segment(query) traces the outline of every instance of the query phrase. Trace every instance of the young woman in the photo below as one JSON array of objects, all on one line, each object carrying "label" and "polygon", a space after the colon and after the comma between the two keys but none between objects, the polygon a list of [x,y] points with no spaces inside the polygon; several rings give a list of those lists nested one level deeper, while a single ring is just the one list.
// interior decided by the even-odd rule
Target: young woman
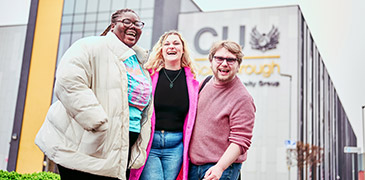
[{"label": "young woman", "polygon": [[151,130],[152,102],[150,77],[149,72],[143,69],[142,62],[146,61],[148,56],[147,51],[135,46],[141,35],[144,24],[132,9],[123,9],[115,12],[112,16],[110,25],[100,37],[88,37],[77,41],[67,50],[58,66],[55,85],[55,93],[58,99],[50,108],[45,121],[38,133],[35,142],[46,156],[58,165],[61,179],[126,179],[126,171],[130,168],[140,168],[145,162],[147,157],[146,150],[150,138]]},{"label": "young woman", "polygon": [[149,155],[145,166],[137,170],[131,170],[131,179],[138,179],[145,180],[149,179],[158,180],[175,180],[178,176],[180,171],[180,178],[187,179],[188,167],[189,163],[187,158],[188,152],[188,147],[195,119],[199,83],[195,78],[195,73],[192,66],[192,62],[188,52],[187,44],[182,37],[177,31],[169,31],[162,35],[159,40],[155,45],[148,61],[144,66],[149,70],[151,74],[154,102],[154,111],[151,122],[152,124],[152,134],[151,141],[148,147],[147,151]]}]

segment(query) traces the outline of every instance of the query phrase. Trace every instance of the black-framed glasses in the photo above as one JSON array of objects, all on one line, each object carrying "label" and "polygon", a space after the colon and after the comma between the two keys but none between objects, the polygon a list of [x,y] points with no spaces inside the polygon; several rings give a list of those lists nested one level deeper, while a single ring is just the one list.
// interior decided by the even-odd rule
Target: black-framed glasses
[{"label": "black-framed glasses", "polygon": [[135,28],[140,29],[142,29],[143,28],[145,23],[141,21],[135,21],[133,22],[129,19],[125,19],[121,20],[117,20],[116,22],[120,22],[123,23],[124,26],[129,27],[133,24],[135,27]]},{"label": "black-framed glasses", "polygon": [[226,64],[232,65],[237,61],[239,60],[236,58],[227,58],[219,56],[215,56],[213,57],[215,61],[219,64],[221,64],[225,61],[228,63]]}]

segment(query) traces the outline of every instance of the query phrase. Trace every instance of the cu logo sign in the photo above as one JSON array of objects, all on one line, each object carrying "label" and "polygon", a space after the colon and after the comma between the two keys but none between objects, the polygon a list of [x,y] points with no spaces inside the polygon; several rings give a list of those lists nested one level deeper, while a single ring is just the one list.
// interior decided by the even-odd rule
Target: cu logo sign
[{"label": "cu logo sign", "polygon": [[[202,48],[199,43],[202,35],[206,34],[210,34],[214,37],[217,37],[218,35],[217,31],[213,28],[209,27],[204,27],[197,32],[194,38],[194,46],[197,52],[201,54],[209,54],[210,44],[208,47]],[[239,39],[238,43],[242,46],[243,49],[245,42],[245,26],[243,25],[242,24],[239,28]],[[223,26],[222,29],[222,40],[224,40],[228,39],[228,28],[227,26]]]}]

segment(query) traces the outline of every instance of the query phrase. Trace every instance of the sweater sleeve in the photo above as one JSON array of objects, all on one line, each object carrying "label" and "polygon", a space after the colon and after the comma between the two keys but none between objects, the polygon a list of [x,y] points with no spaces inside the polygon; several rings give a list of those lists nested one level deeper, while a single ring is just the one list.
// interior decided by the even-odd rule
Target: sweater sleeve
[{"label": "sweater sleeve", "polygon": [[78,122],[85,130],[102,131],[106,130],[107,116],[103,108],[99,102],[91,88],[92,74],[92,67],[90,61],[90,52],[86,48],[82,40],[73,44],[66,52],[61,61],[57,70],[55,88],[56,96],[63,105],[72,118]]},{"label": "sweater sleeve", "polygon": [[254,123],[255,115],[255,111],[256,111],[254,103],[252,97],[248,95],[245,96],[237,100],[237,103],[234,103],[234,104],[230,119],[230,128],[229,141],[236,144],[241,146],[241,154],[245,154],[251,144],[251,141]]}]

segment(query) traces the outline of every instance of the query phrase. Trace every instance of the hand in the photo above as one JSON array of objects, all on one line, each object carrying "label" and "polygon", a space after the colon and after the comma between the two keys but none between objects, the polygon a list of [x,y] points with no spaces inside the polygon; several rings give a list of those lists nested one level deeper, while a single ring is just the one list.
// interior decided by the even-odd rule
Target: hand
[{"label": "hand", "polygon": [[205,172],[204,180],[219,180],[224,170],[225,169],[223,169],[220,167],[216,165],[213,166],[207,170],[206,174]]}]

